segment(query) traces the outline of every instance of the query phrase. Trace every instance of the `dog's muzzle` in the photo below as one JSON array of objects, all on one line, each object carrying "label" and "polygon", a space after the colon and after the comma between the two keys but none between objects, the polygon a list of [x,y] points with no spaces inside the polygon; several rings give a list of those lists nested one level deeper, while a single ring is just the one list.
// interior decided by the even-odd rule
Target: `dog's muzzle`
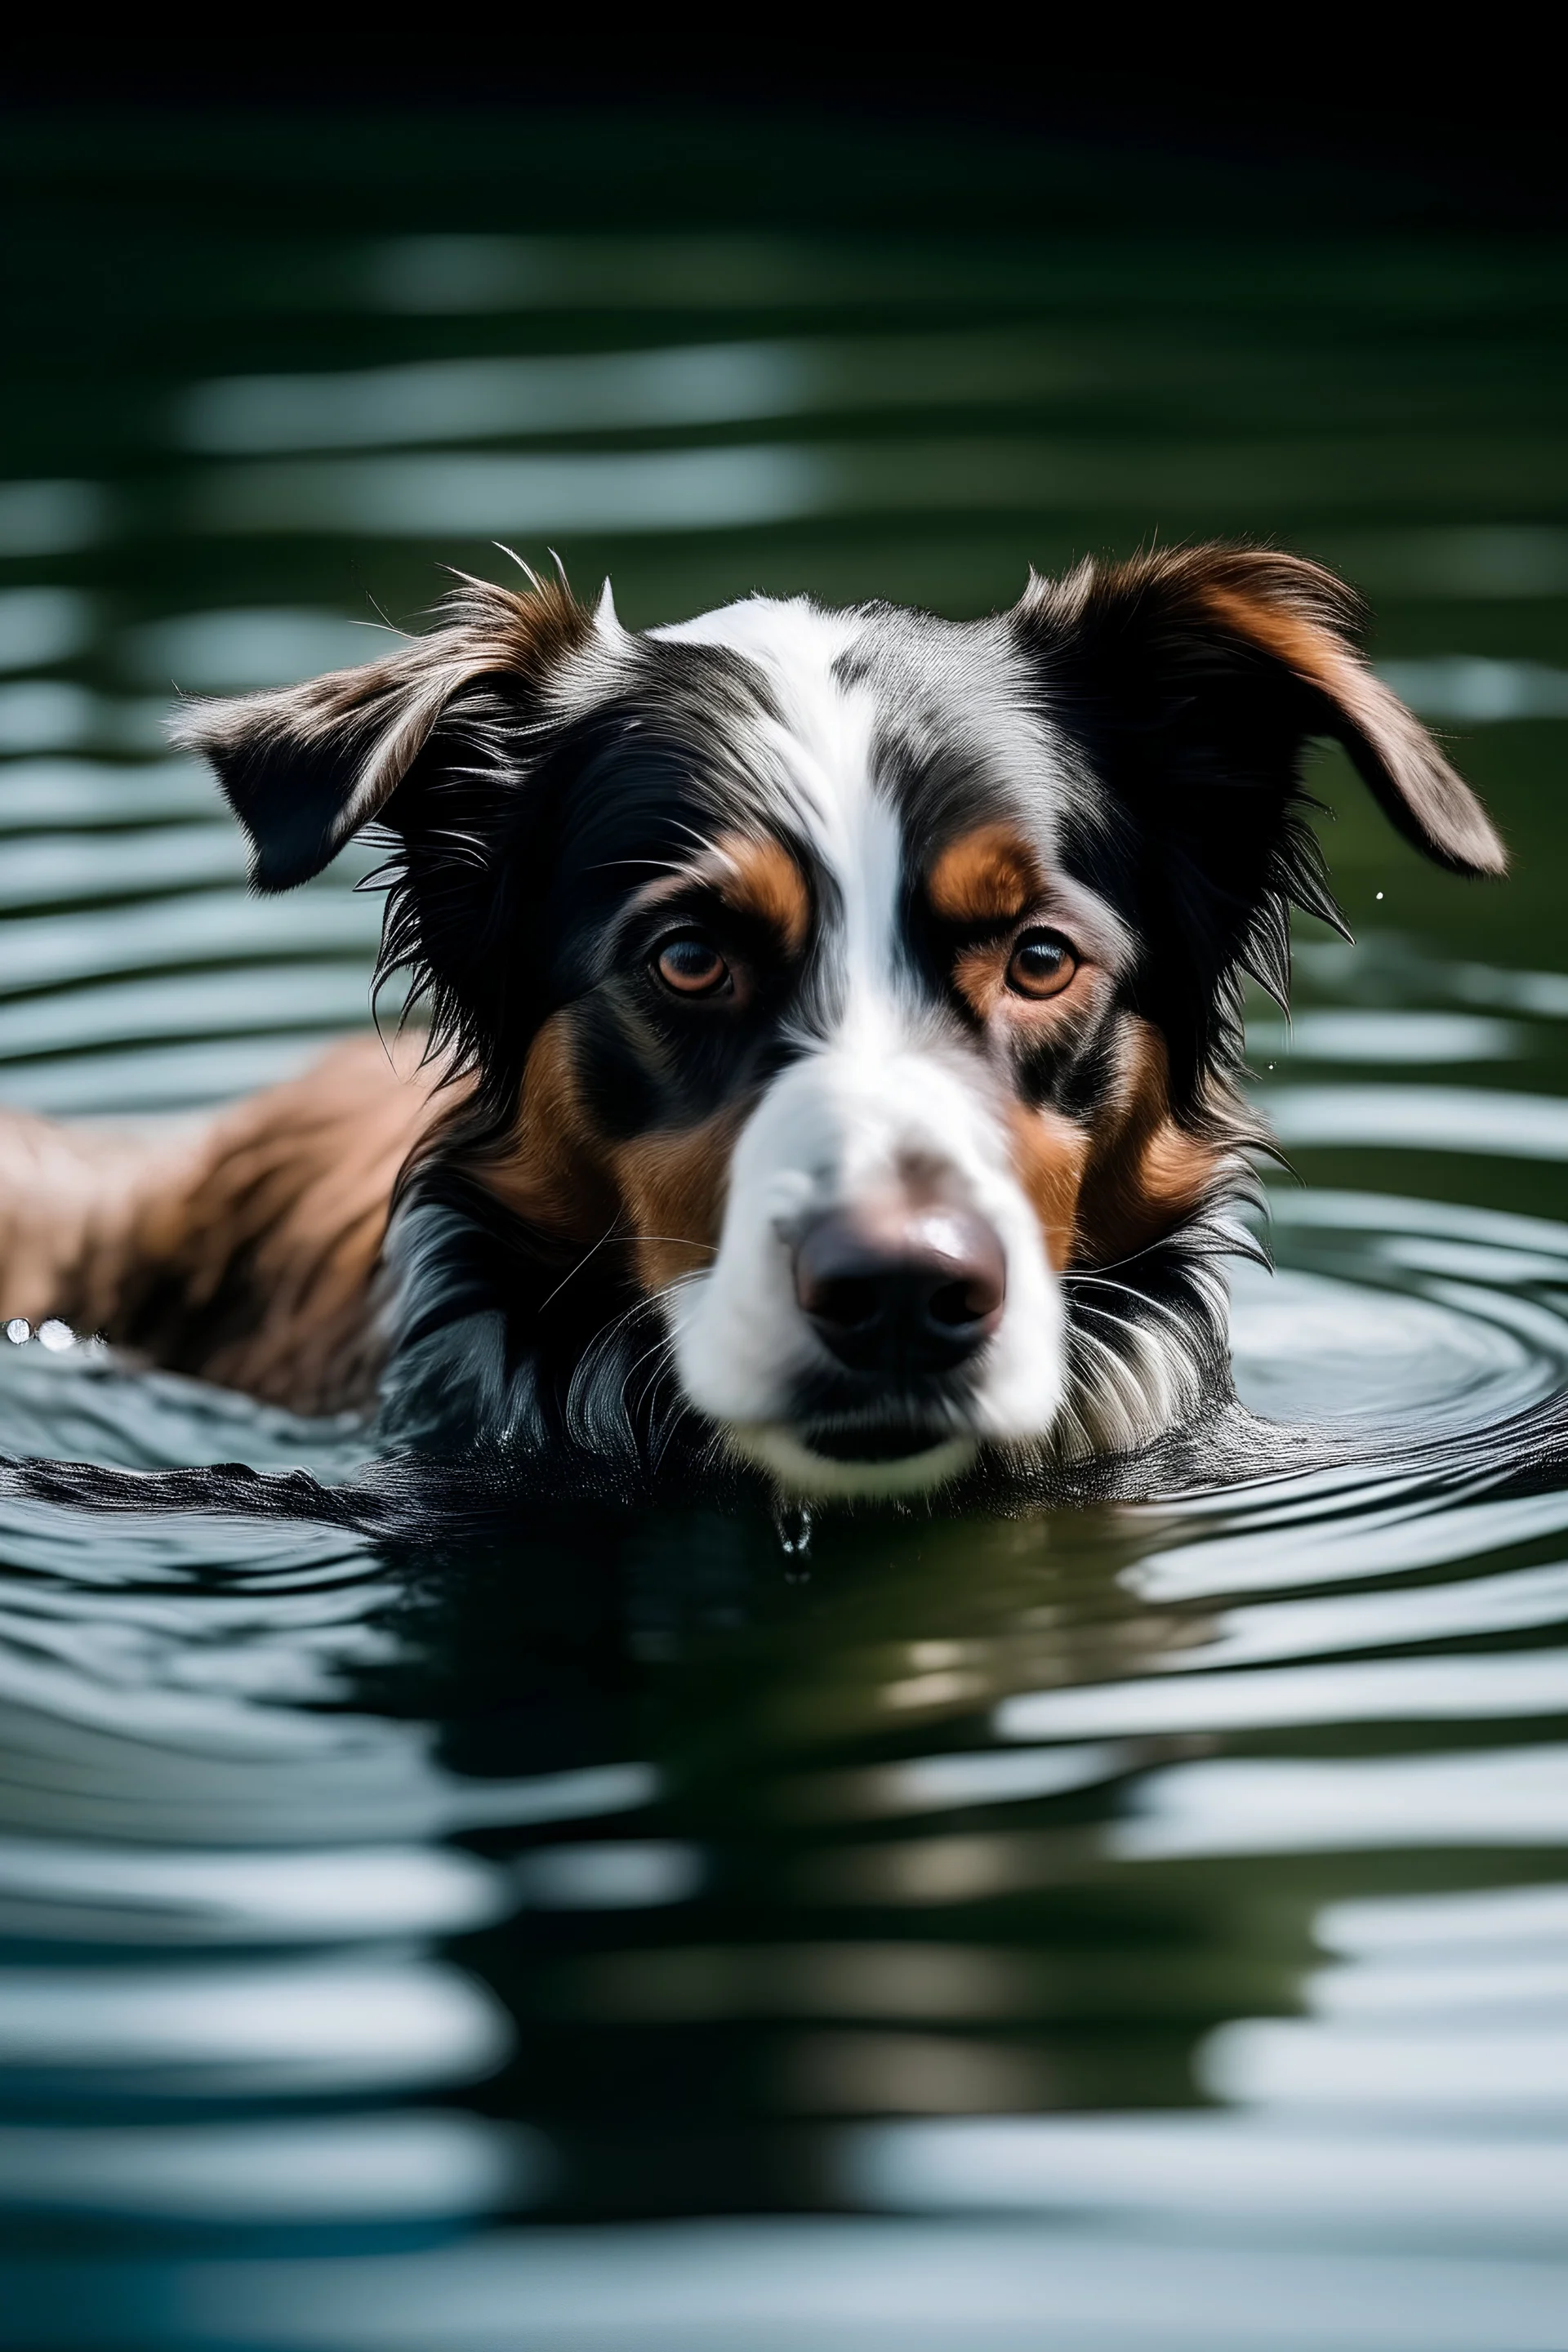
[{"label": "dog's muzzle", "polygon": [[1061,1301],[1037,1217],[1009,1160],[1006,1124],[996,1116],[986,1081],[948,1056],[910,1051],[869,1064],[864,1055],[825,1055],[791,1065],[742,1131],[734,1153],[721,1241],[712,1265],[671,1300],[679,1372],[689,1402],[723,1429],[739,1454],[766,1467],[787,1492],[851,1498],[925,1493],[962,1474],[980,1445],[1037,1441],[1048,1430],[1061,1396]]}]

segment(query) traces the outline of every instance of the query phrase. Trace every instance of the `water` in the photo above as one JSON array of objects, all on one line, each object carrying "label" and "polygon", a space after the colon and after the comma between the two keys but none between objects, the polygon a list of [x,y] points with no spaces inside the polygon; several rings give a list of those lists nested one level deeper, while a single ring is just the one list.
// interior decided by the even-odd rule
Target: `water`
[{"label": "water", "polygon": [[[1018,1523],[751,1524],[563,1513],[441,1550],[377,1547],[334,1530],[5,1506],[0,1615],[0,2344],[81,2347],[1539,2347],[1568,2344],[1568,1494],[1507,1495],[1436,1472],[1331,1475]],[[980,609],[1080,550],[1211,530],[1276,536],[1345,567],[1374,599],[1386,671],[1458,744],[1516,849],[1514,882],[1469,890],[1416,865],[1325,759],[1334,870],[1358,944],[1303,927],[1296,1025],[1255,1007],[1257,1080],[1300,1176],[1272,1184],[1279,1276],[1237,1275],[1237,1371],[1259,1410],[1456,1438],[1568,1382],[1568,958],[1560,917],[1568,677],[1568,457],[1561,252],[1350,225],[1320,190],[1258,242],[1247,188],[1175,181],[1153,236],[1125,189],[1061,159],[995,233],[1017,160],[886,141],[859,168],[774,126],[723,147],[736,201],[695,132],[542,127],[505,165],[451,126],[424,138],[321,121],[275,153],[257,128],[17,132],[0,542],[0,1099],[59,1113],[178,1118],[292,1069],[360,1023],[378,908],[339,871],[282,904],[246,899],[239,844],[200,775],[157,749],[169,692],[253,686],[350,659],[438,592],[440,560],[489,570],[556,544],[584,589],[608,568],[633,625],[760,585]],[[59,1333],[0,1349],[0,1450],[146,1465],[233,1459],[348,1475],[362,1439],[121,1367]]]}]

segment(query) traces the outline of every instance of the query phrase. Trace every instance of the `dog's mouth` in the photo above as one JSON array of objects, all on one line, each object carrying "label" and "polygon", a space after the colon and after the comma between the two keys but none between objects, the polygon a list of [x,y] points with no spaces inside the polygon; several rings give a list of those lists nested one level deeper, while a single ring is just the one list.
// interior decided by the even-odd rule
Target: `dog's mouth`
[{"label": "dog's mouth", "polygon": [[731,1436],[739,1450],[771,1474],[783,1490],[803,1497],[852,1499],[923,1494],[949,1482],[972,1462],[977,1440],[952,1425],[892,1419],[754,1424],[732,1430]]},{"label": "dog's mouth", "polygon": [[952,1441],[952,1429],[898,1421],[879,1423],[831,1423],[805,1424],[796,1433],[800,1444],[809,1453],[836,1463],[889,1463],[907,1461]]}]

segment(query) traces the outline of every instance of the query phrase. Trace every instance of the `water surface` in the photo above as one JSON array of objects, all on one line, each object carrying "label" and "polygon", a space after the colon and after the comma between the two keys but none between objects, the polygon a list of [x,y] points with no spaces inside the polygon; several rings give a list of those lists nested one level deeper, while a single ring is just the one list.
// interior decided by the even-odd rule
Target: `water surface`
[{"label": "water surface", "polygon": [[[32,2346],[477,2347],[1378,2347],[1482,2352],[1568,2344],[1568,1493],[1510,1496],[1432,1471],[1325,1473],[1150,1507],[817,1528],[807,1554],[721,1517],[539,1517],[487,1541],[403,1551],[329,1530],[5,1505],[0,1553],[0,2343]],[[757,587],[984,610],[1079,551],[1218,531],[1276,538],[1342,566],[1376,604],[1378,658],[1493,802],[1520,867],[1504,889],[1468,889],[1416,864],[1324,757],[1331,858],[1356,943],[1303,926],[1295,1025],[1256,1005],[1252,1066],[1296,1173],[1271,1179],[1277,1276],[1237,1275],[1237,1370],[1259,1411],[1430,1436],[1506,1416],[1568,1381],[1568,943],[1563,933],[1568,568],[1563,255],[1525,242],[1038,225],[1003,236],[978,206],[945,232],[814,226],[787,194],[739,227],[683,182],[639,179],[606,131],[583,227],[522,175],[500,214],[355,131],[339,174],[233,156],[25,152],[0,517],[0,1100],[59,1114],[181,1118],[290,1071],[364,1020],[378,908],[344,867],[282,903],[247,898],[240,844],[201,773],[159,748],[171,695],[281,682],[363,655],[439,593],[443,561],[494,572],[556,547],[582,591],[608,571],[633,626]],[[59,1328],[0,1343],[0,1450],[145,1466],[233,1459],[349,1475],[363,1440],[120,1365]]]}]

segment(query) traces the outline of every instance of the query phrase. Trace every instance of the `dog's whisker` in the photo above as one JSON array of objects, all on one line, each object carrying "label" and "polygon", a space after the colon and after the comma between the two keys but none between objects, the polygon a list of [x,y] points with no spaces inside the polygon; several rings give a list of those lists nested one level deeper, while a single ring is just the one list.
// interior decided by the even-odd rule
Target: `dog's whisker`
[{"label": "dog's whisker", "polygon": [[[1138,1290],[1131,1286],[1110,1281],[1103,1277],[1094,1277],[1094,1286],[1114,1291],[1133,1301],[1140,1308],[1166,1317],[1174,1328],[1184,1332],[1187,1323],[1178,1308],[1171,1302],[1147,1292]],[[1084,1301],[1081,1309],[1127,1325],[1131,1318],[1118,1315],[1114,1308],[1096,1305],[1093,1301]]]},{"label": "dog's whisker", "polygon": [[574,1277],[612,1237],[619,1220],[618,1213],[599,1238],[582,1255],[540,1303],[538,1311],[541,1315],[561,1294]]},{"label": "dog's whisker", "polygon": [[580,1256],[540,1303],[537,1311],[542,1315],[600,1251],[611,1244],[632,1244],[644,1242],[687,1248],[710,1255],[717,1255],[718,1245],[686,1237],[650,1233],[620,1227],[618,1217]]}]

